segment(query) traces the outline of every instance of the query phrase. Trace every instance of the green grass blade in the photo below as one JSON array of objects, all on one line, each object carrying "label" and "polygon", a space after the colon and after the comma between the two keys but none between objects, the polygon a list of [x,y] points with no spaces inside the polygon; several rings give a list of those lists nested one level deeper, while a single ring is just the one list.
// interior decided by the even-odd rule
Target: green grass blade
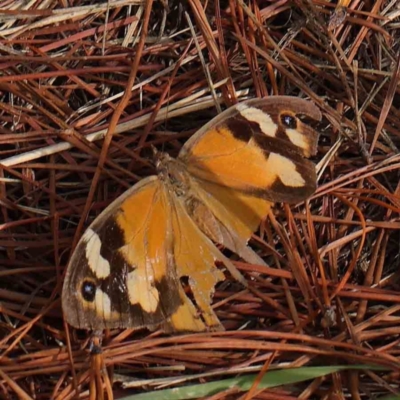
[{"label": "green grass blade", "polygon": [[[189,385],[171,389],[158,390],[146,393],[131,395],[123,398],[123,400],[152,400],[156,398],[159,400],[180,400],[195,399],[201,397],[211,396],[222,391],[236,387],[240,391],[246,391],[250,389],[257,375],[252,374],[201,384]],[[360,370],[365,369],[382,370],[382,367],[360,365],[358,366],[337,366],[315,367],[303,367],[291,369],[275,370],[269,372],[265,374],[258,385],[258,389],[270,388],[283,385],[297,383],[327,375],[336,372],[346,370]]]}]

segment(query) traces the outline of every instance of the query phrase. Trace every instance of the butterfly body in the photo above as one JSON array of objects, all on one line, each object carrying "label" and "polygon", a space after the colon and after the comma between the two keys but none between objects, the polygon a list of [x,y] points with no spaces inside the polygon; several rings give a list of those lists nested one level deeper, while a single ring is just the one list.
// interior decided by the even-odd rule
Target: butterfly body
[{"label": "butterfly body", "polygon": [[314,119],[320,119],[320,113],[313,104],[296,98],[280,96],[264,99],[251,100],[232,107],[212,120],[186,142],[176,160],[165,153],[156,153],[157,175],[143,179],[117,199],[98,216],[81,238],[69,263],[63,289],[63,308],[65,317],[72,326],[89,329],[155,327],[161,326],[167,331],[197,331],[223,329],[210,304],[215,285],[224,278],[224,273],[214,265],[216,261],[222,262],[232,275],[243,283],[244,279],[232,263],[214,244],[217,243],[234,252],[248,262],[264,265],[263,261],[247,244],[252,233],[275,201],[297,202],[307,198],[316,188],[315,164],[305,158],[316,152],[317,133],[297,118],[296,114],[305,114]]},{"label": "butterfly body", "polygon": [[157,151],[156,156],[156,162],[155,162],[157,173],[158,179],[164,183],[167,188],[169,192],[179,197],[186,196],[190,189],[190,180],[184,164],[178,160],[173,158],[166,153],[158,153]]}]

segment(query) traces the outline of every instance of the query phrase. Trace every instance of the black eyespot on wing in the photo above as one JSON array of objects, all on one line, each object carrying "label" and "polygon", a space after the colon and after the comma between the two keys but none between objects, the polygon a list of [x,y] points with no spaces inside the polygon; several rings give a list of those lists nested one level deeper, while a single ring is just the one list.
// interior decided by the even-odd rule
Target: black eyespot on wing
[{"label": "black eyespot on wing", "polygon": [[297,127],[297,118],[289,114],[283,114],[280,116],[282,124],[291,129],[296,129]]},{"label": "black eyespot on wing", "polygon": [[81,286],[81,290],[82,296],[85,300],[89,302],[93,302],[95,298],[96,292],[96,286],[94,282],[90,280],[84,280]]}]

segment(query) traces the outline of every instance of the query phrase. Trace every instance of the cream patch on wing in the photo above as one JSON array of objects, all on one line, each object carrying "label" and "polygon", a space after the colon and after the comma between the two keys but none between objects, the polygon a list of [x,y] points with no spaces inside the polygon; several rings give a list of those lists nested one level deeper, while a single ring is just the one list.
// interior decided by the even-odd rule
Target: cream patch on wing
[{"label": "cream patch on wing", "polygon": [[285,132],[291,142],[298,147],[299,147],[305,150],[309,150],[309,143],[305,137],[305,136],[295,129],[286,129]]},{"label": "cream patch on wing", "polygon": [[268,169],[272,169],[275,174],[279,177],[281,181],[285,186],[292,187],[302,187],[305,185],[305,181],[301,175],[301,174],[297,172],[295,163],[283,156],[276,153],[270,153],[268,160]]},{"label": "cream patch on wing", "polygon": [[95,233],[91,228],[87,229],[82,238],[85,243],[85,252],[89,268],[95,274],[98,279],[102,279],[107,278],[110,274],[110,264],[106,259],[101,256],[100,251],[102,244],[100,238],[96,232]]},{"label": "cream patch on wing", "polygon": [[95,296],[94,306],[97,314],[105,319],[110,319],[114,313],[111,309],[111,300],[109,296],[104,292],[101,289],[97,288]]},{"label": "cream patch on wing", "polygon": [[273,121],[270,115],[257,108],[248,106],[243,104],[238,104],[237,109],[244,118],[259,125],[261,131],[266,135],[271,137],[275,137],[278,127]]},{"label": "cream patch on wing", "polygon": [[149,275],[141,268],[136,268],[133,272],[128,273],[127,280],[127,285],[129,300],[132,305],[136,304],[140,305],[142,309],[148,313],[152,313],[156,311],[159,303],[159,292],[154,285],[154,277]]}]

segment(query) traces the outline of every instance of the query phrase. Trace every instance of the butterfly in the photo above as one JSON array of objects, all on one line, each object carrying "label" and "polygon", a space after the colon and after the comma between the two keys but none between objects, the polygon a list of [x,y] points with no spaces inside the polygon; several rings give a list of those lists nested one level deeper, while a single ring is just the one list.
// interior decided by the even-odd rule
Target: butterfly
[{"label": "butterfly", "polygon": [[231,107],[217,116],[195,133],[182,147],[176,159],[164,153],[156,153],[155,160],[157,175],[144,178],[110,204],[94,221],[83,234],[68,264],[62,292],[62,305],[65,320],[75,328],[98,330],[116,328],[160,328],[171,332],[188,331],[223,330],[222,326],[211,305],[215,285],[225,279],[225,273],[214,262],[219,261],[233,277],[246,285],[245,280],[229,258],[220,251],[217,244],[235,253],[249,263],[265,265],[261,257],[246,244],[274,202],[296,203],[304,200],[314,193],[317,179],[314,163],[307,159],[317,151],[318,133],[298,117],[304,115],[316,120],[321,120],[321,113],[313,103],[299,98],[286,96],[274,96],[268,98],[248,100]]}]

